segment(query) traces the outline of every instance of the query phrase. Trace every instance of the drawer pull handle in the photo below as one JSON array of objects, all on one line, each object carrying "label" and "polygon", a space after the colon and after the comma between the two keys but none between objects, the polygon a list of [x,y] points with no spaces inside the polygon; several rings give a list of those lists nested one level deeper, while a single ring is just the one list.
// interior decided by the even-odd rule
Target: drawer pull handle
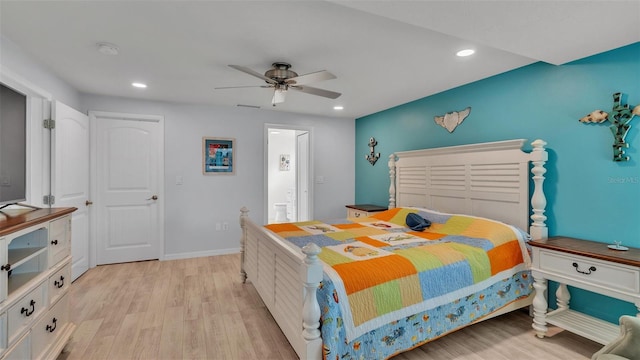
[{"label": "drawer pull handle", "polygon": [[359,213],[355,213],[355,217],[360,217],[361,214]]},{"label": "drawer pull handle", "polygon": [[593,266],[589,267],[588,271],[583,271],[579,269],[579,265],[575,262],[572,264],[576,271],[583,274],[588,275],[597,270],[595,266]]},{"label": "drawer pull handle", "polygon": [[27,317],[31,315],[32,315],[35,310],[35,301],[32,299],[30,302],[31,309],[29,312],[29,309],[24,307],[21,310],[21,314],[23,314]]},{"label": "drawer pull handle", "polygon": [[52,245],[57,245],[58,244],[58,240],[57,239],[52,241],[51,242]]},{"label": "drawer pull handle", "polygon": [[60,281],[54,281],[54,287],[55,285],[58,289],[63,287],[64,285],[64,277],[62,276],[60,276]]},{"label": "drawer pull handle", "polygon": [[46,330],[51,333],[55,331],[57,326],[57,320],[58,319],[54,318],[52,320],[53,325],[48,325],[46,326]]}]

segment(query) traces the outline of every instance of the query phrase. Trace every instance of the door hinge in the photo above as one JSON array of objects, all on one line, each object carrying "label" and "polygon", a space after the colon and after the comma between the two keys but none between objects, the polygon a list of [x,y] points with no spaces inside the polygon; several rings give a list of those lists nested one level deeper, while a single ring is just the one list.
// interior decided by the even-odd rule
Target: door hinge
[{"label": "door hinge", "polygon": [[53,205],[55,202],[55,196],[51,195],[47,195],[43,196],[43,204],[48,205]]},{"label": "door hinge", "polygon": [[46,129],[54,129],[55,127],[55,120],[51,119],[44,119],[43,122],[43,127]]}]

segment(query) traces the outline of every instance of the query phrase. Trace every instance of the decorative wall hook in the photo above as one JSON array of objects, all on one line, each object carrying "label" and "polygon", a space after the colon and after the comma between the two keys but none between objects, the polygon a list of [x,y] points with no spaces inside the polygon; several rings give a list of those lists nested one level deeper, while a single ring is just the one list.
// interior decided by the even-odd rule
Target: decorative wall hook
[{"label": "decorative wall hook", "polygon": [[435,116],[434,119],[435,123],[443,127],[452,133],[458,125],[462,123],[466,117],[470,114],[471,108],[472,107],[468,107],[463,110],[456,112],[449,112],[442,116]]},{"label": "decorative wall hook", "polygon": [[370,153],[364,157],[371,163],[372,167],[376,163],[380,156],[380,153],[375,153],[375,146],[378,144],[374,137],[370,137],[368,145],[370,149]]},{"label": "decorative wall hook", "polygon": [[624,140],[631,126],[630,123],[634,116],[640,116],[640,105],[635,106],[632,110],[628,104],[623,105],[623,99],[624,94],[618,92],[613,94],[614,101],[611,115],[601,110],[596,110],[578,120],[583,123],[601,123],[608,120],[612,123],[609,128],[614,138],[613,149],[613,160],[617,162],[629,161],[629,156],[625,156],[625,148],[629,148],[629,144]]}]

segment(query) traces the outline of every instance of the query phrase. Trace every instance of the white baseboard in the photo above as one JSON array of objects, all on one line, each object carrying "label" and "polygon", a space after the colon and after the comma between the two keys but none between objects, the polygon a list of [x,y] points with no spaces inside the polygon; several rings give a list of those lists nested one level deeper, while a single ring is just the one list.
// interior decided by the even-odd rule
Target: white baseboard
[{"label": "white baseboard", "polygon": [[241,248],[232,248],[230,249],[225,249],[205,251],[191,252],[185,253],[169,254],[165,254],[161,260],[172,260],[193,258],[202,257],[214,256],[219,255],[223,255],[239,253]]}]

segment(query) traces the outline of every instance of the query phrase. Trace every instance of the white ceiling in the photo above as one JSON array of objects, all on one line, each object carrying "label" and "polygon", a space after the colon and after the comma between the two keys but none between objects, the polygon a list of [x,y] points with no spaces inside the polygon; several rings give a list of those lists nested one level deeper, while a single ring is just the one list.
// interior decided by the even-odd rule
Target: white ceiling
[{"label": "white ceiling", "polygon": [[[241,104],[282,111],[356,118],[539,61],[558,65],[640,41],[640,1],[479,1],[87,1],[10,1],[0,0],[0,33],[81,92],[157,100],[234,106]],[[271,90],[259,88],[217,90],[213,87],[265,84],[261,80],[230,68],[228,64],[245,66],[263,74],[275,60],[288,62],[299,75],[326,69],[338,78],[310,85],[343,93],[336,101],[289,90],[286,103],[271,108]],[[103,55],[95,49],[99,41],[118,45],[120,52],[117,56]],[[467,47],[476,49],[476,54],[467,58],[457,58],[454,52]],[[130,87],[132,81],[147,82],[148,88],[143,90]],[[335,104],[346,108],[339,113],[332,109]]]}]

